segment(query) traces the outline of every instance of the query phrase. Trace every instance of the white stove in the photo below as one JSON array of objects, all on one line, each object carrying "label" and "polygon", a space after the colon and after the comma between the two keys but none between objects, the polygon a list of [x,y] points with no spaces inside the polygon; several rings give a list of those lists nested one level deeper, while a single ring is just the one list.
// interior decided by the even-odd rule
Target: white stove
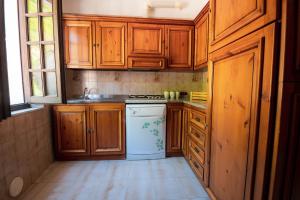
[{"label": "white stove", "polygon": [[130,104],[162,104],[167,103],[167,100],[163,97],[165,96],[159,95],[130,95],[129,94],[128,99],[125,100],[125,103]]}]

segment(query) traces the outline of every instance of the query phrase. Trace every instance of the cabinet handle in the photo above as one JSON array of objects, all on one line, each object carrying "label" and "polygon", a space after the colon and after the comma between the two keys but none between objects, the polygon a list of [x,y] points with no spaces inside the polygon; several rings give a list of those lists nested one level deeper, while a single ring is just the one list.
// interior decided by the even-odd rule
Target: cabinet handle
[{"label": "cabinet handle", "polygon": [[92,134],[93,130],[94,129],[89,128],[87,132],[89,133],[87,134]]},{"label": "cabinet handle", "polygon": [[201,119],[198,117],[197,117],[194,119],[198,122],[201,122]]},{"label": "cabinet handle", "polygon": [[200,135],[196,133],[193,134],[198,138],[200,138]]},{"label": "cabinet handle", "polygon": [[199,165],[195,162],[193,162],[194,166],[198,169],[199,169]]}]

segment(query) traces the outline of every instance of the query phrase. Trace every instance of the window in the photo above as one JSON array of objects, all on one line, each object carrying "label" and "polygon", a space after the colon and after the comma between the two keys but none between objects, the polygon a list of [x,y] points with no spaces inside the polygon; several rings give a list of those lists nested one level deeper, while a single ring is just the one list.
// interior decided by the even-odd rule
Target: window
[{"label": "window", "polygon": [[19,33],[18,4],[18,0],[4,0],[5,20],[5,24],[6,46],[7,64],[8,76],[9,86],[10,104],[13,105],[21,104],[25,103],[23,87],[22,70],[21,66],[20,43]]},{"label": "window", "polygon": [[6,39],[9,81],[10,95],[11,104],[34,103],[61,103],[60,73],[60,61],[58,25],[58,13],[57,4],[58,0],[5,0]]}]

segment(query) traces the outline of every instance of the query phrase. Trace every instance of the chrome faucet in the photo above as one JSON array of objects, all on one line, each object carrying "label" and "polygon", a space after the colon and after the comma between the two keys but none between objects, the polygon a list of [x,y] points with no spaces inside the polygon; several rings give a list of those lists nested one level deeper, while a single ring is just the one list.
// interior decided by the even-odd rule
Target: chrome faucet
[{"label": "chrome faucet", "polygon": [[88,97],[89,91],[87,87],[85,89],[84,87],[83,95],[83,99],[88,99]]}]

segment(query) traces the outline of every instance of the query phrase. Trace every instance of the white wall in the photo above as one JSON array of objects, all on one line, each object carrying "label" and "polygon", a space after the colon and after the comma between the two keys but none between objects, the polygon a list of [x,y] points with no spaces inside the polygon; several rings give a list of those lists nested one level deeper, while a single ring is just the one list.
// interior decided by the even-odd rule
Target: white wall
[{"label": "white wall", "polygon": [[[183,7],[182,9],[168,8],[158,8],[151,12],[147,11],[147,0],[62,0],[63,4],[63,12],[66,13],[94,14],[101,15],[127,16],[138,17],[168,18],[173,19],[194,19],[201,10],[206,4],[209,0],[177,0],[182,2]],[[167,0],[160,0],[165,1]]]}]

